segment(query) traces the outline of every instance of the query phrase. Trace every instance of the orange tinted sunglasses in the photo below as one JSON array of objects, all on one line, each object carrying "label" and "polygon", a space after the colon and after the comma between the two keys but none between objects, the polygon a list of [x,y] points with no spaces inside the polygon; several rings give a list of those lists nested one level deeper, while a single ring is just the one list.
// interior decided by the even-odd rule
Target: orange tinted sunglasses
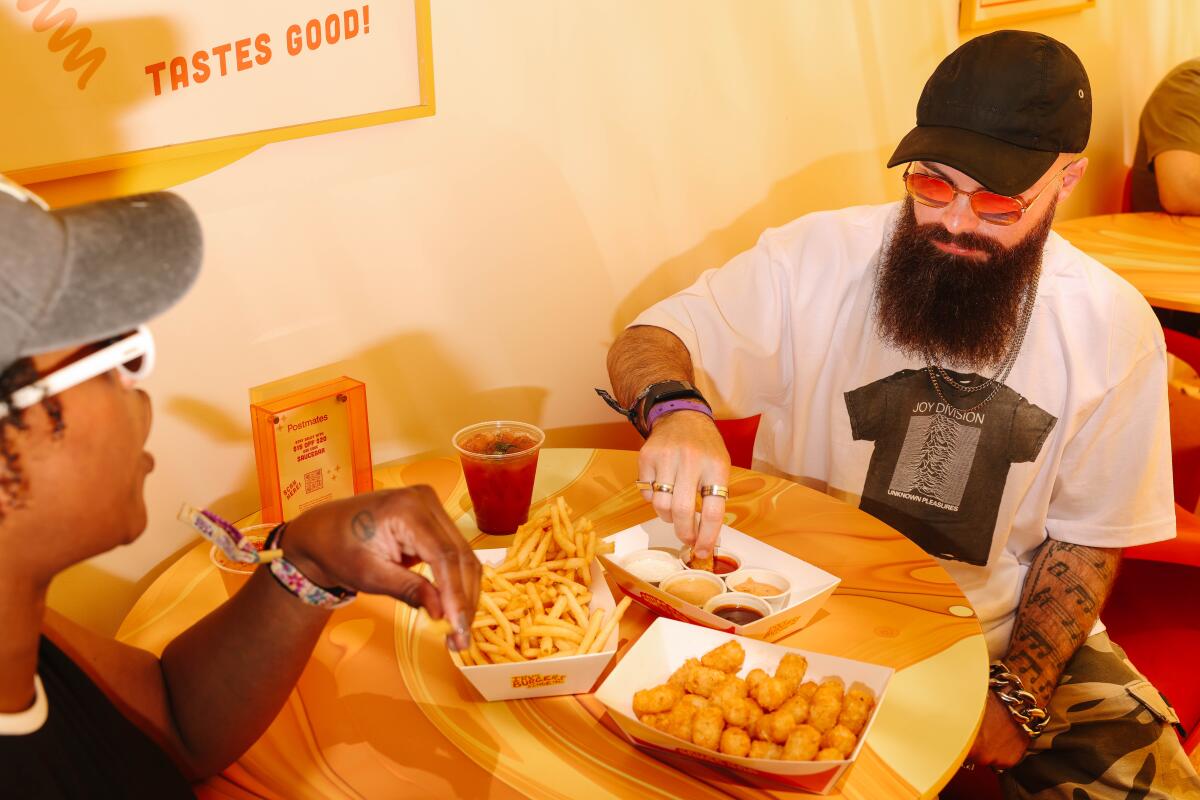
[{"label": "orange tinted sunglasses", "polygon": [[948,205],[960,194],[967,196],[973,211],[980,219],[991,224],[1006,226],[1018,222],[1029,208],[1054,181],[1060,175],[1076,162],[1067,164],[1054,175],[1031,200],[1027,201],[1018,196],[1008,196],[981,189],[969,192],[959,189],[942,177],[922,172],[911,172],[912,164],[907,167],[902,177],[907,191],[914,200],[924,205],[935,208],[943,208]]}]

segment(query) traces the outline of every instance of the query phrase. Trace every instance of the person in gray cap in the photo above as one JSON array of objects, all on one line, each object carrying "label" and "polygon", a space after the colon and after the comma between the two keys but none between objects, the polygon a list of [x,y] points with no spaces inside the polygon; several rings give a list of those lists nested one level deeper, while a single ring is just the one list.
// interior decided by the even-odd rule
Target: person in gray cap
[{"label": "person in gray cap", "polygon": [[993,661],[989,700],[969,761],[998,768],[1008,797],[1197,797],[1200,784],[1171,727],[1175,714],[1107,637],[1099,617],[1123,548],[1175,536],[1163,336],[1151,309],[1132,287],[1050,231],[1056,209],[1085,175],[1093,98],[1085,70],[1073,51],[1046,35],[1001,30],[970,40],[941,61],[920,94],[914,127],[901,141],[887,166],[904,165],[902,202],[811,214],[763,234],[755,247],[642,313],[612,346],[607,359],[614,397],[606,398],[647,437],[638,461],[644,496],[699,557],[711,553],[731,488],[728,454],[712,420],[713,408],[734,417],[762,413],[754,464],[856,503],[934,555],[972,602]]},{"label": "person in gray cap", "polygon": [[[466,647],[479,589],[480,565],[429,486],[379,492],[327,503],[274,530],[267,544],[284,552],[270,569],[258,569],[239,593],[169,644],[160,657],[87,631],[46,608],[46,591],[54,576],[72,565],[137,538],[147,523],[143,484],[154,463],[143,449],[151,424],[150,399],[136,384],[153,366],[153,341],[143,324],[181,299],[199,273],[202,234],[185,201],[170,194],[144,195],[49,212],[34,196],[0,178],[0,632],[0,770],[5,790],[22,797],[191,797],[189,781],[213,774],[228,765],[255,741],[275,717],[304,667],[332,608],[349,601],[357,590],[390,595],[451,622],[450,646]],[[425,560],[433,570],[435,584],[402,566],[409,559]]]}]

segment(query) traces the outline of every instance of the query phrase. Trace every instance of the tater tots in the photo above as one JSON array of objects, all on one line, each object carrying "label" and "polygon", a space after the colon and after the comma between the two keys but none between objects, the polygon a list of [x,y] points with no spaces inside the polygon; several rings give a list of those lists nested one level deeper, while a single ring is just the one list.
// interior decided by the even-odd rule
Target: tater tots
[{"label": "tater tots", "polygon": [[824,733],[820,743],[823,748],[834,748],[841,752],[843,756],[848,756],[857,743],[857,737],[851,730],[839,724],[834,726]]},{"label": "tater tots", "polygon": [[794,687],[798,687],[803,681],[807,668],[807,660],[804,656],[794,653],[788,653],[783,656],[775,673],[775,677],[790,681]]},{"label": "tater tots", "polygon": [[791,695],[794,687],[788,681],[774,677],[769,677],[759,683],[753,693],[754,698],[765,711],[772,711],[780,707]]},{"label": "tater tots", "polygon": [[736,673],[745,665],[746,653],[739,641],[729,641],[697,658],[689,658],[672,674],[667,683],[635,692],[632,703],[634,712],[644,724],[705,749],[736,757],[809,761],[843,760],[852,753],[876,703],[873,690],[857,682],[848,691],[842,678],[827,675],[818,682],[805,679],[808,669],[807,658],[795,653],[784,654],[771,675],[766,669],[753,668],[740,678]]},{"label": "tater tots", "polygon": [[739,757],[746,757],[751,747],[751,740],[749,734],[741,727],[726,727],[721,735],[720,744],[720,752],[724,754]]},{"label": "tater tots", "polygon": [[740,643],[735,640],[730,640],[719,647],[703,655],[700,661],[704,666],[721,670],[730,674],[736,673],[742,666],[746,654]]},{"label": "tater tots", "polygon": [[715,751],[719,745],[724,726],[724,719],[720,707],[710,705],[697,711],[692,721],[692,740],[695,744]]},{"label": "tater tots", "polygon": [[817,730],[808,725],[800,725],[795,728],[786,741],[783,757],[788,760],[794,760],[803,761],[812,760],[819,750],[821,735]]},{"label": "tater tots", "polygon": [[700,665],[694,667],[686,677],[684,685],[688,692],[708,697],[712,694],[713,690],[728,680],[729,675],[718,669]]},{"label": "tater tots", "polygon": [[641,690],[635,693],[633,699],[633,712],[640,717],[645,714],[668,712],[683,696],[683,688],[677,685],[665,684],[653,688]]}]

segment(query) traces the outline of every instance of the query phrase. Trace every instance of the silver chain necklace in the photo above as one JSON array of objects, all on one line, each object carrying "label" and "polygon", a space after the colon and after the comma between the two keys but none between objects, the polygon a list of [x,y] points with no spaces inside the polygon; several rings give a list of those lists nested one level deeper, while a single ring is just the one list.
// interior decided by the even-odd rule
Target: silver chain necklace
[{"label": "silver chain necklace", "polygon": [[1012,370],[1026,335],[1034,306],[1039,275],[1035,275],[1026,290],[1020,318],[1014,339],[993,377],[978,384],[966,384],[955,379],[930,355],[926,355],[928,363],[926,370],[930,378],[935,393],[946,409],[943,413],[949,417],[949,409],[953,407],[944,394],[939,381],[939,377],[958,391],[969,394],[991,387],[991,391],[981,402],[967,409],[954,409],[964,413],[974,411],[984,406],[994,398]]}]

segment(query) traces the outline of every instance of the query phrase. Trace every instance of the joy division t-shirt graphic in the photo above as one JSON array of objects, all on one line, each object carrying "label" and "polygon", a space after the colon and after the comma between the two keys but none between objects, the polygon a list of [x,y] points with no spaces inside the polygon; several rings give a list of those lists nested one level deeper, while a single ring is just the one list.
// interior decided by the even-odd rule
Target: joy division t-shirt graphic
[{"label": "joy division t-shirt graphic", "polygon": [[[931,555],[981,566],[987,564],[1001,500],[1011,463],[1033,462],[1057,419],[1002,383],[989,403],[968,412],[946,404],[935,394],[927,371],[909,369],[844,393],[854,439],[875,442],[859,507],[905,534]],[[966,408],[974,407],[993,389],[963,395],[943,385],[945,395]],[[978,375],[950,374],[961,383],[983,381]]]}]

